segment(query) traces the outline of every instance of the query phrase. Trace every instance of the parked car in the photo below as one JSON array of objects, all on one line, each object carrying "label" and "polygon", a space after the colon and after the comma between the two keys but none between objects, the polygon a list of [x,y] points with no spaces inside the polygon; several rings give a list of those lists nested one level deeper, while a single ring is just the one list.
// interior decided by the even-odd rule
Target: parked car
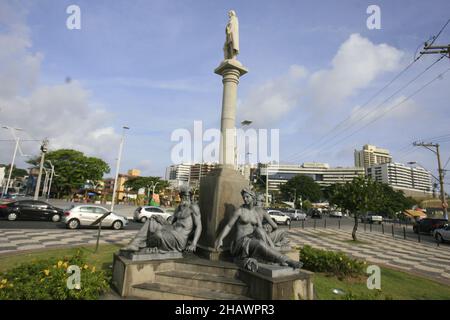
[{"label": "parked car", "polygon": [[360,217],[360,221],[363,223],[371,223],[369,224],[376,223],[381,224],[383,221],[383,216],[380,215],[376,213],[370,212],[365,215],[363,215]]},{"label": "parked car", "polygon": [[342,212],[340,211],[330,211],[329,216],[329,217],[342,218],[343,216]]},{"label": "parked car", "polygon": [[296,209],[288,209],[282,212],[284,213],[290,217],[293,220],[297,221],[306,220],[306,212],[305,214],[302,210]]},{"label": "parked car", "polygon": [[[92,205],[74,205],[69,209],[64,212],[64,216],[63,221],[68,229],[77,229],[81,226],[90,226],[98,219],[110,211],[100,206]],[[102,222],[102,227],[110,227],[116,230],[122,229],[124,227],[128,224],[128,219],[121,215],[111,212]]]},{"label": "parked car", "polygon": [[139,221],[143,223],[145,223],[151,216],[158,215],[162,216],[164,219],[168,220],[172,218],[172,214],[165,212],[162,208],[154,206],[142,206],[144,207],[139,207],[134,211],[133,220],[135,221]]},{"label": "parked car", "polygon": [[320,219],[322,218],[322,214],[320,210],[314,208],[310,210],[309,215],[312,217],[310,218],[316,219]]},{"label": "parked car", "polygon": [[437,218],[425,218],[416,222],[413,226],[413,231],[416,233],[432,233],[435,229],[439,229],[444,227],[448,222],[448,220],[447,219]]},{"label": "parked car", "polygon": [[450,225],[448,224],[447,223],[444,227],[436,229],[433,231],[433,235],[435,239],[439,242],[441,242],[450,241]]},{"label": "parked car", "polygon": [[31,200],[21,200],[7,203],[0,204],[0,217],[6,218],[11,221],[18,220],[16,219],[25,220],[49,220],[55,222],[60,221],[64,213],[63,209],[56,207],[48,203],[43,201]]},{"label": "parked car", "polygon": [[291,223],[291,219],[289,216],[282,212],[278,210],[267,210],[268,213],[275,223],[280,224],[284,224],[289,226]]}]

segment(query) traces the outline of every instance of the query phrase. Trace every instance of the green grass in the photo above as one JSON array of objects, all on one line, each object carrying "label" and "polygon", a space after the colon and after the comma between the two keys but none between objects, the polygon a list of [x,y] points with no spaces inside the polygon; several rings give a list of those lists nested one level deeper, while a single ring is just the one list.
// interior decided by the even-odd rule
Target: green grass
[{"label": "green grass", "polygon": [[95,246],[84,246],[73,248],[51,249],[29,253],[16,253],[9,255],[0,255],[0,272],[3,272],[25,262],[29,262],[35,260],[54,258],[60,258],[73,255],[79,250],[83,252],[86,258],[88,264],[95,265],[97,269],[110,270],[110,266],[112,262],[113,253],[118,251],[121,246],[119,245],[100,245],[97,253],[94,253],[95,250]]},{"label": "green grass", "polygon": [[342,281],[333,276],[329,276],[317,273],[314,276],[314,285],[318,300],[335,300],[344,299],[344,295],[337,295],[332,292],[333,289],[341,289],[346,293],[350,293],[357,299],[383,299],[406,300],[450,300],[450,286],[443,284],[414,275],[391,269],[381,267],[381,292],[377,295],[376,290],[369,290],[366,285],[366,278],[358,280],[354,279],[345,279]]},{"label": "green grass", "polygon": [[[343,295],[337,295],[332,293],[332,289],[341,289],[346,293],[350,293],[358,299],[368,299],[372,298],[402,300],[413,300],[450,299],[450,286],[442,284],[420,277],[403,272],[387,268],[381,268],[381,293],[377,297],[373,290],[367,289],[365,278],[359,280],[349,279],[340,280],[333,276],[328,276],[321,273],[315,273],[314,278],[314,285],[318,299],[323,300],[328,300],[343,299]],[[82,250],[88,263],[106,271],[111,271],[112,258],[113,254],[119,250],[120,245],[100,245],[98,253],[94,253],[95,246],[83,246],[75,248],[55,249],[30,253],[16,253],[12,255],[0,256],[0,272],[11,269],[19,264],[35,260],[51,258],[57,258],[75,254],[77,250]]]},{"label": "green grass", "polygon": [[353,245],[366,245],[364,244],[370,245],[371,243],[369,242],[357,240],[356,241],[352,240],[347,240],[343,241],[343,242]]}]

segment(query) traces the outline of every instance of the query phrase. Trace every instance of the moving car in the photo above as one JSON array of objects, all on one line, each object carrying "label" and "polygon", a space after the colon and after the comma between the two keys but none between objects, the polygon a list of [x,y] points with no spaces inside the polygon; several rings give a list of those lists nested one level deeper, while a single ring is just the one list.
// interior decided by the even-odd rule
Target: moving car
[{"label": "moving car", "polygon": [[82,226],[90,226],[98,219],[107,213],[111,212],[102,222],[102,227],[110,227],[115,230],[121,229],[128,224],[128,220],[126,217],[119,215],[104,208],[100,206],[92,205],[76,205],[65,211],[63,221],[68,229],[76,229]]},{"label": "moving car", "polygon": [[290,217],[293,220],[297,221],[306,220],[306,213],[298,209],[288,209],[282,212],[284,213]]},{"label": "moving car", "polygon": [[282,212],[278,210],[268,210],[267,212],[274,221],[275,223],[280,224],[284,224],[289,226],[291,223],[291,219],[289,216]]},{"label": "moving car", "polygon": [[330,211],[329,216],[329,217],[342,218],[343,216],[342,212],[340,211]]},{"label": "moving car", "polygon": [[368,214],[361,216],[360,220],[363,224],[365,222],[370,224],[375,223],[381,224],[383,221],[383,216],[380,215],[376,213],[370,212]]},{"label": "moving car", "polygon": [[434,238],[439,242],[441,242],[450,241],[450,225],[446,224],[444,227],[437,229],[434,230],[433,233]]},{"label": "moving car", "polygon": [[309,213],[311,216],[311,218],[316,219],[320,219],[322,218],[322,214],[320,210],[318,209],[312,208],[314,209],[311,209]]},{"label": "moving car", "polygon": [[437,229],[443,228],[448,222],[448,220],[447,219],[437,218],[425,218],[416,222],[413,226],[413,231],[416,233],[433,233],[434,230]]},{"label": "moving car", "polygon": [[162,208],[154,206],[142,206],[144,207],[139,207],[134,211],[133,220],[135,221],[139,221],[143,223],[145,223],[151,216],[158,215],[162,216],[164,219],[169,220],[172,216],[172,215],[164,211]]},{"label": "moving car", "polygon": [[49,220],[55,222],[60,221],[64,213],[63,209],[56,207],[48,203],[43,201],[33,200],[21,200],[7,203],[0,204],[0,217],[6,218],[11,221],[18,220]]}]

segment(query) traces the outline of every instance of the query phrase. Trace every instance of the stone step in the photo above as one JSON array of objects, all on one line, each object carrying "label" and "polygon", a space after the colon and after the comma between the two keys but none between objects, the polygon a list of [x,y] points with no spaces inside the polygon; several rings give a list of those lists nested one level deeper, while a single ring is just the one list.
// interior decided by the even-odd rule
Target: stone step
[{"label": "stone step", "polygon": [[239,271],[239,267],[235,264],[227,262],[221,261],[210,261],[205,259],[191,258],[192,259],[175,260],[175,271],[199,272],[197,273],[211,274],[216,276],[220,276],[233,278],[237,278]]},{"label": "stone step", "polygon": [[195,288],[201,288],[215,290],[223,292],[241,295],[246,295],[248,291],[248,288],[246,284],[240,280],[232,277],[227,277],[197,272],[173,270],[171,271],[166,271],[155,273],[155,282],[187,286]]},{"label": "stone step", "polygon": [[241,295],[226,293],[218,291],[177,285],[167,284],[163,284],[157,282],[153,283],[144,283],[133,286],[130,294],[135,297],[156,300],[250,300],[250,298]]}]

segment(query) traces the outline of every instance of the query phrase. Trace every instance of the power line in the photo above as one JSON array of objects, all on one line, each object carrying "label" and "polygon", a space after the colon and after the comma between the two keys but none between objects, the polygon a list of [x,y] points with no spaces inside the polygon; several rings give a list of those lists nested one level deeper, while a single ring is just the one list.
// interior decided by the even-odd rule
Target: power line
[{"label": "power line", "polygon": [[398,107],[411,98],[417,94],[430,85],[430,84],[439,79],[446,73],[450,71],[450,67],[448,69],[431,80],[408,96],[399,103],[393,106],[386,110],[377,117],[359,129],[347,136],[337,142],[336,144],[338,144],[348,138],[352,136],[368,126],[376,121],[382,117],[389,112]]},{"label": "power line", "polygon": [[[342,125],[352,119],[351,113],[348,117],[339,123],[330,130],[316,141],[306,146],[306,148],[287,157],[285,160],[294,159],[300,156],[304,156],[306,154],[310,153],[309,150],[316,144],[321,142],[324,138],[328,136],[336,130]],[[412,62],[408,65],[390,81],[372,96],[358,109],[357,113],[359,112],[383,91],[387,88],[404,73],[416,62],[424,55],[421,52],[420,55],[414,58]],[[429,45],[426,41],[425,44],[429,46],[433,44],[443,31],[449,23],[450,18],[443,26],[440,30],[437,35],[432,37],[432,41]]]},{"label": "power line", "polygon": [[331,143],[335,139],[342,134],[347,130],[358,124],[363,120],[367,118],[368,116],[376,113],[380,107],[388,101],[393,97],[403,90],[408,87],[423,75],[446,56],[442,56],[436,60],[430,65],[408,82],[393,93],[387,98],[380,103],[374,108],[365,113],[362,117],[356,119],[345,128],[339,132],[334,135],[330,140],[326,141],[320,146],[314,150],[305,151],[297,156],[300,158],[307,156],[314,152],[321,150]]}]

